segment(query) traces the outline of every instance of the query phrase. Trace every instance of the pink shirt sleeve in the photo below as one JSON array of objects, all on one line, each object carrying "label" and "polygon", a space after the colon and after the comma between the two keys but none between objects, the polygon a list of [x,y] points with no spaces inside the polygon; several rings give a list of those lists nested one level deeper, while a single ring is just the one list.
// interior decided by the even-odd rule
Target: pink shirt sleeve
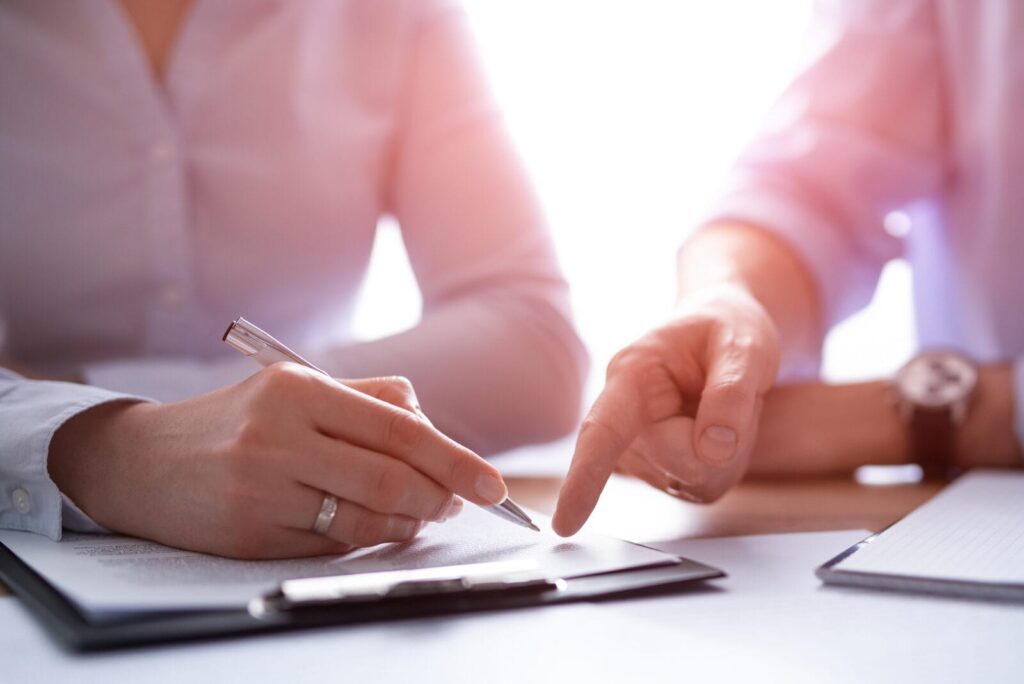
[{"label": "pink shirt sleeve", "polygon": [[539,202],[513,147],[480,68],[465,15],[443,5],[421,24],[411,56],[389,184],[389,207],[397,219],[424,301],[422,322],[409,331],[374,342],[330,351],[318,359],[329,371],[361,376],[403,374],[412,380],[427,415],[450,436],[485,454],[520,444],[556,438],[572,430],[578,419],[588,357],[571,324],[567,283],[562,277]]},{"label": "pink shirt sleeve", "polygon": [[925,0],[849,0],[818,4],[814,57],[772,109],[762,133],[742,154],[708,222],[739,221],[767,229],[784,239],[807,264],[820,289],[824,323],[830,326],[868,303],[884,262],[901,255],[902,243],[883,229],[886,214],[937,192],[945,180],[945,96],[934,4]]}]

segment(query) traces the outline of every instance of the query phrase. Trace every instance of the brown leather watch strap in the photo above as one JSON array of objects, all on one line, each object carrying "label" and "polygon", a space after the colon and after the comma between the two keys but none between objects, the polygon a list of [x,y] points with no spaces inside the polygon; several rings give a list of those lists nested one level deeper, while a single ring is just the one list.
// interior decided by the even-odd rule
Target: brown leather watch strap
[{"label": "brown leather watch strap", "polygon": [[910,447],[911,459],[921,467],[925,480],[951,480],[959,474],[955,459],[955,430],[951,408],[945,407],[932,409],[916,406],[910,418]]}]

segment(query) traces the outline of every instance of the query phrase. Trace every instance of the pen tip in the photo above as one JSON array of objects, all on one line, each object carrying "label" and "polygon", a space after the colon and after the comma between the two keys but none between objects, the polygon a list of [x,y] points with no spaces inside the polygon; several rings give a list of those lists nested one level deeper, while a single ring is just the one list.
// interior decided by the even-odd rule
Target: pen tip
[{"label": "pen tip", "polygon": [[540,532],[541,531],[539,527],[535,524],[531,522],[529,523],[528,524],[529,528],[533,530],[533,531]]}]

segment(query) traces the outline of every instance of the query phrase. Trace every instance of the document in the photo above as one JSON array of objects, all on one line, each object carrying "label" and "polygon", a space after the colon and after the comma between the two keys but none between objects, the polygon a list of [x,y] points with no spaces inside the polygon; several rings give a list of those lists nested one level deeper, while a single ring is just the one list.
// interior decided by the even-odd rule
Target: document
[{"label": "document", "polygon": [[[241,561],[181,550],[130,537],[68,534],[58,543],[27,532],[1,531],[0,541],[81,608],[93,614],[131,610],[164,610],[243,607],[252,597],[271,591],[287,579],[525,559],[537,561],[540,571],[555,577],[570,577],[674,562],[671,555],[587,531],[568,540],[546,530],[539,533],[509,524],[470,504],[458,517],[445,523],[428,525],[414,541],[362,549],[343,556],[271,561]],[[548,521],[538,514],[535,519],[543,528]]]},{"label": "document", "polygon": [[1024,584],[1024,474],[1005,471],[975,471],[963,476],[933,498],[834,566],[835,570],[886,575],[997,584]]}]

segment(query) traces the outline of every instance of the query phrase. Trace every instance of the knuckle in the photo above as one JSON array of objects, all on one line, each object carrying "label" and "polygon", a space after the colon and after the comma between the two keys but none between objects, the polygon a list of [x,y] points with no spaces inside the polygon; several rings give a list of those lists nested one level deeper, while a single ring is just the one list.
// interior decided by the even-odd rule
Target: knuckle
[{"label": "knuckle", "polygon": [[453,504],[453,495],[450,494],[439,498],[436,504],[432,508],[430,515],[430,520],[441,520]]},{"label": "knuckle", "polygon": [[395,535],[395,541],[407,541],[412,539],[417,536],[422,529],[424,523],[420,521],[407,521],[402,524]]},{"label": "knuckle", "polygon": [[[235,433],[234,444],[242,454],[246,453],[259,446],[267,443],[269,435],[266,421],[256,416],[247,416],[238,425]],[[237,458],[240,454],[237,453],[233,455]]]},{"label": "knuckle", "polygon": [[276,397],[282,395],[291,395],[309,382],[312,377],[302,367],[290,362],[280,362],[268,366],[257,373],[259,394]]},{"label": "knuckle", "polygon": [[406,454],[415,452],[420,446],[425,436],[423,423],[415,414],[399,409],[391,410],[385,424],[384,444],[399,454]]},{"label": "knuckle", "polygon": [[357,516],[353,522],[351,536],[351,542],[358,546],[365,547],[376,545],[382,541],[386,534],[388,525],[386,518],[363,513]]},{"label": "knuckle", "polygon": [[[480,472],[471,468],[467,468],[467,462],[460,458],[452,457],[448,457],[444,466],[442,485],[451,488],[455,488],[459,482],[465,482],[467,473]],[[479,464],[469,463],[470,466],[479,466]]]},{"label": "knuckle", "polygon": [[654,345],[650,340],[641,339],[617,352],[610,360],[607,367],[607,376],[637,373],[647,364],[651,354],[655,352]]},{"label": "knuckle", "polygon": [[389,384],[404,394],[411,394],[414,390],[412,382],[406,376],[389,376],[386,380]]},{"label": "knuckle", "polygon": [[404,473],[398,467],[386,466],[380,470],[374,488],[374,493],[377,506],[385,510],[394,511],[400,510],[408,492],[408,483]]},{"label": "knuckle", "polygon": [[580,429],[580,437],[596,433],[601,439],[600,441],[611,444],[612,448],[621,453],[627,449],[630,445],[631,440],[615,428],[597,419],[592,416],[588,416],[583,422]]},{"label": "knuckle", "polygon": [[704,396],[718,403],[731,407],[739,407],[754,404],[757,394],[753,387],[747,382],[738,376],[732,376],[720,379],[705,389]]},{"label": "knuckle", "polygon": [[390,376],[381,379],[377,392],[377,397],[383,401],[405,409],[410,409],[417,404],[416,396],[411,382],[406,378],[402,376]]},{"label": "knuckle", "polygon": [[735,356],[746,358],[759,354],[762,350],[763,345],[751,332],[737,330],[733,330],[729,332],[727,344],[726,345],[729,351]]}]

